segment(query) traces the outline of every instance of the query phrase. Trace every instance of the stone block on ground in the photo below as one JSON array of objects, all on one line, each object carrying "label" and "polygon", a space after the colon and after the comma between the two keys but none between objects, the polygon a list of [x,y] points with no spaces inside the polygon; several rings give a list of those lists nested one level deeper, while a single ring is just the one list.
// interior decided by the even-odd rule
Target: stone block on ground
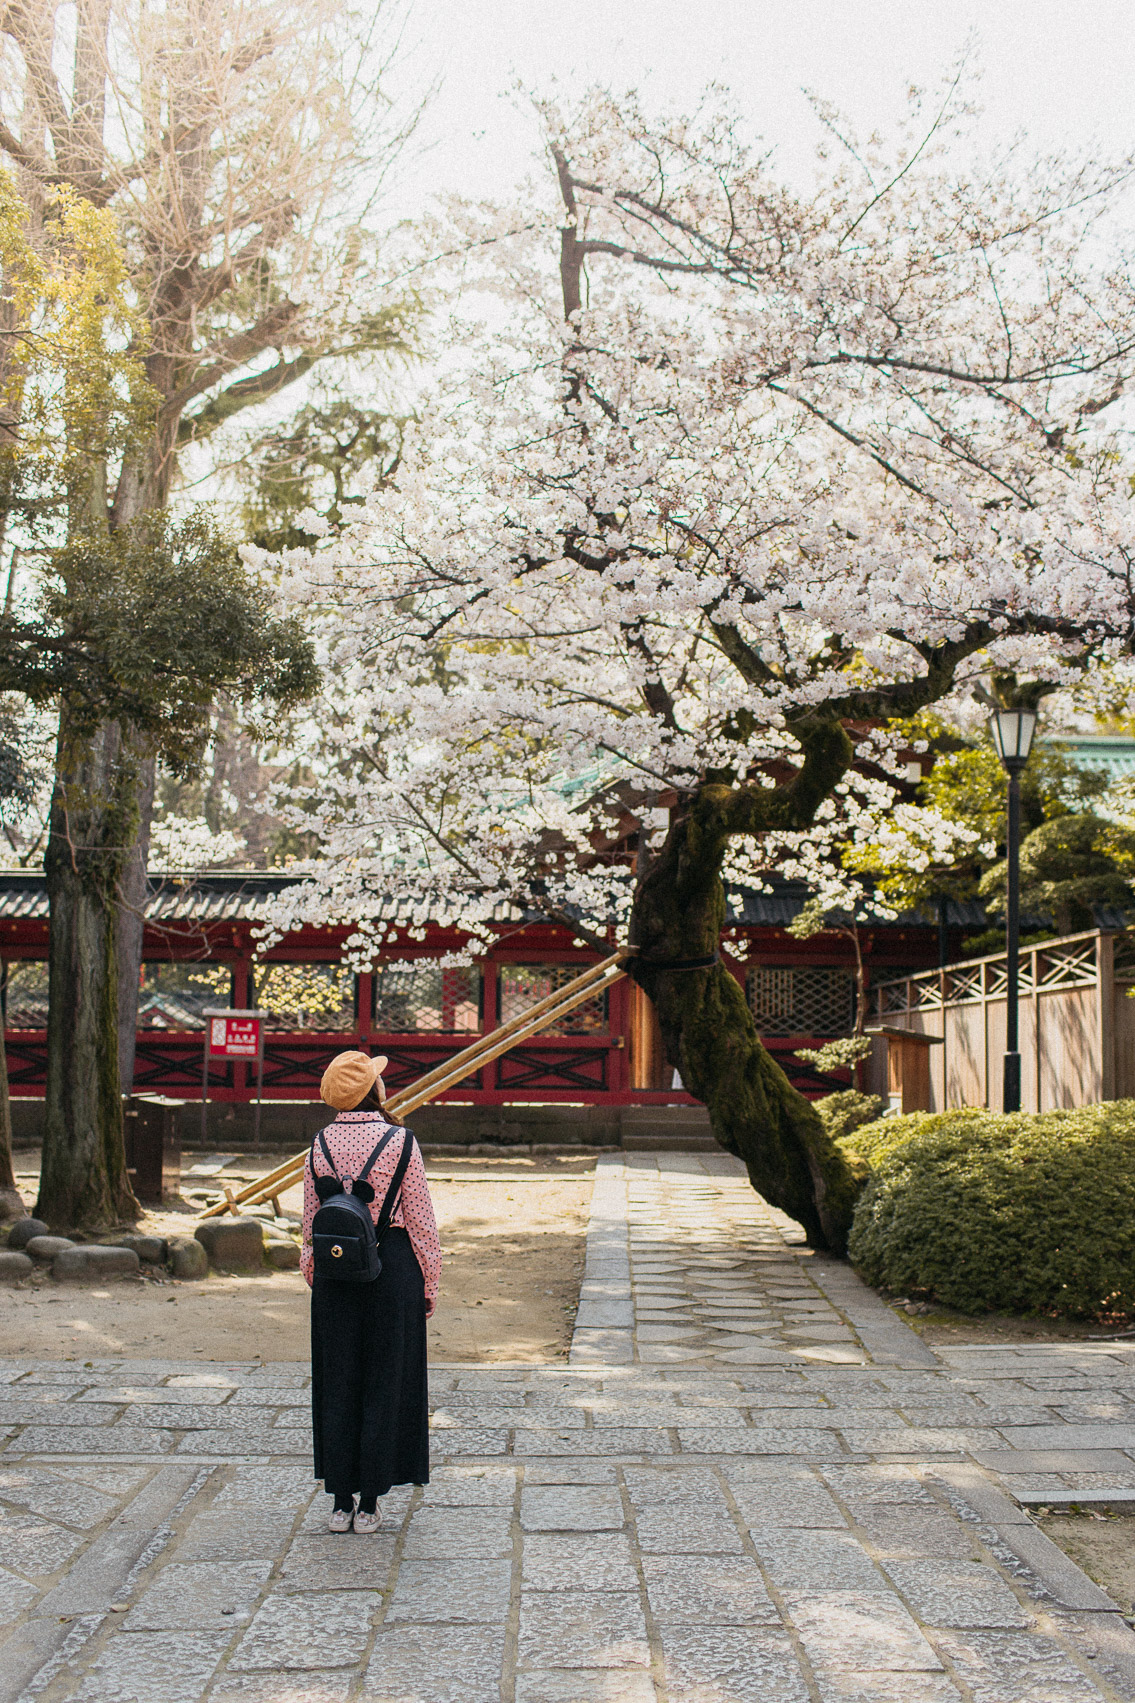
[{"label": "stone block on ground", "polygon": [[269,1264],[277,1270],[293,1270],[300,1268],[300,1247],[290,1239],[282,1239],[269,1238],[265,1245],[265,1253]]},{"label": "stone block on ground", "polygon": [[169,1260],[173,1277],[183,1281],[203,1278],[207,1275],[209,1261],[204,1245],[193,1237],[179,1237],[169,1239]]},{"label": "stone block on ground", "polygon": [[215,1218],[201,1223],[195,1231],[195,1238],[204,1247],[211,1265],[222,1268],[261,1266],[263,1259],[263,1224],[256,1218],[227,1216]]},{"label": "stone block on ground", "polygon": [[92,1282],[137,1275],[139,1271],[139,1258],[132,1249],[97,1245],[76,1245],[63,1249],[55,1258],[52,1265],[52,1275],[57,1280],[75,1282]]},{"label": "stone block on ground", "polygon": [[26,1242],[24,1251],[34,1260],[40,1263],[50,1264],[60,1252],[77,1245],[69,1238],[47,1234],[34,1236]]},{"label": "stone block on ground", "polygon": [[18,1189],[12,1188],[0,1188],[0,1223],[16,1220],[20,1220],[25,1216],[26,1212],[22,1197]]},{"label": "stone block on ground", "polygon": [[169,1243],[166,1237],[136,1233],[128,1233],[117,1238],[115,1246],[133,1249],[141,1262],[151,1264],[164,1264],[169,1256]]},{"label": "stone block on ground", "polygon": [[19,1219],[13,1224],[8,1236],[7,1245],[9,1249],[22,1250],[32,1237],[49,1234],[49,1227],[45,1222],[30,1216]]},{"label": "stone block on ground", "polygon": [[5,1249],[0,1251],[0,1282],[11,1283],[27,1276],[34,1268],[34,1261],[23,1251]]}]

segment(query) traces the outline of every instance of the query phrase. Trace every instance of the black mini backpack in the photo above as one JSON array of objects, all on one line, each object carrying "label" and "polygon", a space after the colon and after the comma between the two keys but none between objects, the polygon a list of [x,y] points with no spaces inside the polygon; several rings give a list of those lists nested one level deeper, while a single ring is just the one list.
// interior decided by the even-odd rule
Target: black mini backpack
[{"label": "black mini backpack", "polygon": [[[382,1268],[379,1245],[389,1224],[412,1152],[413,1134],[404,1128],[402,1149],[376,1225],[368,1208],[376,1197],[368,1178],[374,1164],[397,1130],[388,1128],[370,1156],[359,1177],[340,1180],[326,1142],[324,1132],[320,1132],[312,1146],[310,1165],[315,1189],[321,1203],[312,1220],[312,1240],[315,1276],[340,1282],[371,1283],[378,1279]],[[326,1176],[316,1174],[314,1162],[316,1141],[332,1173]]]}]

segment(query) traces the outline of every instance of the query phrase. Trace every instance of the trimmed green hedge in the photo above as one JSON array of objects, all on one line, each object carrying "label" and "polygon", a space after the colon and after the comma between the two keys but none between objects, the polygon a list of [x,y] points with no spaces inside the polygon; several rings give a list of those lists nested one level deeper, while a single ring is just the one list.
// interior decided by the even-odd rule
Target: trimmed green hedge
[{"label": "trimmed green hedge", "polygon": [[880,1119],[843,1136],[840,1146],[868,1162],[868,1179],[857,1204],[849,1244],[850,1259],[868,1282],[895,1292],[929,1295],[962,1312],[1000,1311],[1090,1317],[1135,1313],[1135,1101],[1118,1101],[1075,1110],[1005,1116],[978,1109]]}]

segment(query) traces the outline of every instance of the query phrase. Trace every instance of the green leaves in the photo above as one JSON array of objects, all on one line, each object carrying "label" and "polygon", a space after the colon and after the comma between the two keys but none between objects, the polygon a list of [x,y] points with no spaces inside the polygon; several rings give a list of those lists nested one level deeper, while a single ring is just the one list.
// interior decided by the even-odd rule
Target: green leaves
[{"label": "green leaves", "polygon": [[856,1211],[849,1246],[851,1260],[869,1281],[900,1293],[923,1292],[966,1313],[996,1310],[1088,1317],[1135,1313],[1135,1101],[1120,1101],[1069,1111],[1004,1116],[978,1108],[883,1119],[851,1133],[838,1143],[849,1157],[863,1157],[871,1169]]},{"label": "green leaves", "polygon": [[[1135,833],[1089,811],[1054,816],[1033,829],[1022,841],[1020,853],[1021,902],[1024,912],[1049,917],[1059,935],[1094,927],[1093,905],[1102,904],[1122,908],[1131,904],[1130,872],[1135,861]],[[994,913],[1004,910],[1005,866],[1003,862],[986,871],[979,889]]]},{"label": "green leaves", "polygon": [[81,736],[107,720],[128,723],[175,771],[191,768],[207,735],[209,710],[217,693],[286,709],[313,693],[318,680],[312,648],[296,618],[279,618],[273,613],[271,590],[247,571],[234,548],[203,512],[179,521],[151,512],[115,534],[91,532],[56,550],[33,617],[0,619],[0,685],[38,700],[64,700],[72,729]]}]

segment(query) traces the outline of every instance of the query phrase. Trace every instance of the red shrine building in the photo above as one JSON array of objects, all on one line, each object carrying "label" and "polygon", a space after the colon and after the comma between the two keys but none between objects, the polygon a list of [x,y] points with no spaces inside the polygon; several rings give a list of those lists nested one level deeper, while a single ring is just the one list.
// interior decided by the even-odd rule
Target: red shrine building
[{"label": "red shrine building", "polygon": [[[259,1008],[267,1012],[262,1090],[265,1101],[318,1101],[319,1080],[332,1054],[348,1046],[388,1055],[387,1086],[396,1091],[559,987],[602,955],[546,921],[508,921],[472,968],[443,967],[440,960],[466,943],[454,929],[429,929],[424,940],[393,939],[372,971],[357,974],[342,960],[347,928],[303,928],[261,954],[256,935],[267,901],[294,879],[281,872],[222,872],[193,877],[151,876],[146,915],[133,1091],[187,1100],[201,1097],[205,1007]],[[627,979],[564,1017],[560,1027],[516,1047],[441,1097],[441,1101],[486,1106],[549,1104],[640,1106],[693,1104],[663,1061],[651,1002]],[[744,988],[760,1035],[798,1087],[813,1096],[847,1084],[847,1073],[824,1077],[794,1053],[852,1031],[855,1021],[854,949],[851,941],[832,931],[802,942],[785,931],[807,895],[800,884],[778,883],[768,893],[751,893],[731,916],[722,944],[723,961]],[[43,1097],[46,1068],[48,901],[41,873],[0,873],[0,955],[9,1083],[15,1098]],[[860,944],[869,983],[935,966],[939,950],[937,927],[904,919],[862,928]],[[210,1101],[246,1102],[256,1097],[256,1066],[241,1060],[216,1060],[208,1072]],[[952,952],[963,930],[950,929]]]}]

